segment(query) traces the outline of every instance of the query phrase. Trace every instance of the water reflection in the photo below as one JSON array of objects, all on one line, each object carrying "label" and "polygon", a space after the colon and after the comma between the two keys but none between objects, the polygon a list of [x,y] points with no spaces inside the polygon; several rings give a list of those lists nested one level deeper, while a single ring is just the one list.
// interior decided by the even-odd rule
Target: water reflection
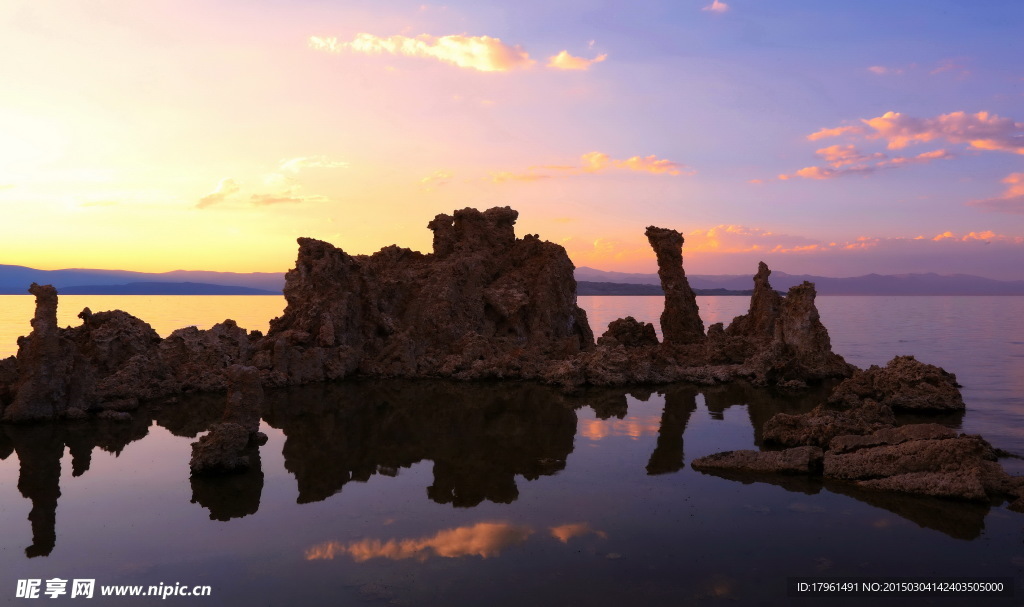
[{"label": "water reflection", "polygon": [[[370,381],[314,385],[268,392],[263,419],[285,437],[282,451],[285,469],[295,478],[299,504],[324,500],[342,491],[346,484],[379,476],[394,476],[420,461],[432,461],[433,481],[422,489],[429,500],[459,508],[473,507],[487,501],[506,505],[518,499],[517,477],[529,480],[562,472],[573,449],[578,425],[576,410],[591,406],[598,420],[578,424],[582,436],[594,440],[624,435],[651,443],[646,475],[680,474],[686,462],[684,438],[693,413],[703,404],[713,417],[722,418],[727,407],[744,406],[751,421],[752,444],[760,446],[763,421],[780,412],[800,413],[820,403],[829,387],[797,393],[763,391],[741,383],[710,387],[677,385],[633,390],[593,389],[569,395],[548,387],[525,383],[500,384],[417,381]],[[153,422],[177,436],[193,438],[221,419],[224,395],[193,395],[151,404],[137,412],[130,421],[97,420],[51,424],[0,426],[0,460],[16,455],[20,465],[18,491],[33,504],[29,515],[33,541],[24,551],[29,558],[49,555],[56,545],[56,511],[61,492],[61,461],[67,449],[73,477],[87,473],[95,449],[119,455],[129,443],[146,437]],[[955,538],[972,540],[981,534],[989,506],[865,491],[853,486],[797,477],[755,478],[718,473],[720,477],[745,483],[766,482],[796,493],[814,495],[824,491],[848,496]],[[324,543],[321,554],[345,554],[354,558],[421,558],[461,553],[487,556],[529,536],[525,528],[490,522],[440,532],[430,537],[399,540],[363,540],[357,544]],[[224,477],[191,477],[191,502],[209,511],[209,519],[226,521],[258,512],[264,487],[264,471],[258,447],[248,454],[254,465],[245,473]],[[586,523],[568,523],[549,528],[549,535],[562,542],[589,535],[606,537]],[[661,415],[630,415],[630,399],[662,406]],[[188,468],[183,460],[180,480],[187,478]]]}]

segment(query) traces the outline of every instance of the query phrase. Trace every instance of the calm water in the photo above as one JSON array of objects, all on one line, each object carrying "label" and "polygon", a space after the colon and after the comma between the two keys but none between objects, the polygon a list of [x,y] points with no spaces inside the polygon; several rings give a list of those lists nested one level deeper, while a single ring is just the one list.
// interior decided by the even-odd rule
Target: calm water
[{"label": "calm water", "polygon": [[[85,605],[175,604],[240,605],[559,605],[1024,604],[1024,516],[999,507],[856,492],[846,486],[789,480],[783,485],[739,482],[696,473],[687,466],[695,456],[758,445],[761,423],[776,412],[808,410],[821,395],[778,395],[745,387],[592,390],[570,396],[530,383],[457,385],[444,382],[351,382],[270,393],[262,427],[271,440],[258,451],[258,468],[241,476],[205,481],[189,479],[190,442],[221,414],[222,396],[195,397],[145,409],[134,422],[0,427],[0,604],[14,603],[17,579],[96,579],[97,585],[210,585],[210,598],[93,598]],[[955,422],[1004,448],[1024,454],[1024,298],[946,297],[822,297],[817,301],[836,350],[856,365],[883,364],[895,354],[910,353],[955,372],[963,385],[969,413]],[[847,602],[787,599],[787,576],[1007,576],[1017,583],[1017,597],[976,602],[969,599],[861,598]],[[126,309],[150,322],[162,335],[189,324],[205,327],[231,316],[246,328],[263,330],[285,303],[277,297],[78,297],[61,297],[61,323],[71,324],[81,307]],[[659,298],[581,297],[597,333],[611,319],[625,315],[656,322],[662,305]],[[0,297],[0,353],[29,328],[31,297]],[[699,298],[706,322],[727,321],[747,308],[746,298]]]}]

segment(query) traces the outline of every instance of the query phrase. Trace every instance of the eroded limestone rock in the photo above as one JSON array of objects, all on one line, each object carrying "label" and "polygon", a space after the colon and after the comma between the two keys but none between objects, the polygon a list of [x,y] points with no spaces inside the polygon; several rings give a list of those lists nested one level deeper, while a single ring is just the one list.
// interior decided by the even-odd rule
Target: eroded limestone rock
[{"label": "eroded limestone rock", "polygon": [[630,316],[612,321],[609,325],[607,330],[598,340],[598,346],[610,346],[620,345],[630,348],[649,346],[657,346],[658,342],[655,329],[653,324],[640,322]]},{"label": "eroded limestone rock", "polygon": [[664,341],[668,344],[688,344],[702,342],[705,338],[703,324],[700,317],[695,294],[689,285],[682,264],[682,247],[685,240],[680,233],[674,230],[650,226],[644,232],[656,255],[660,282],[665,295],[665,307],[661,317],[661,325]]},{"label": "eroded limestone rock", "polygon": [[873,365],[867,370],[855,372],[853,376],[838,385],[829,399],[830,403],[849,407],[858,405],[869,398],[896,410],[925,412],[964,411],[965,407],[955,375],[935,366],[917,361],[913,356],[896,356],[884,368]]},{"label": "eroded limestone rock", "polygon": [[709,470],[725,470],[737,472],[760,474],[820,474],[823,462],[823,452],[821,448],[812,446],[803,446],[777,451],[765,451],[743,450],[722,452],[693,460],[691,464],[694,470],[702,471]]},{"label": "eroded limestone rock", "polygon": [[352,256],[327,243],[302,238],[296,267],[286,274],[285,296],[289,304],[282,316],[273,322],[253,361],[275,385],[340,378],[355,373],[378,376],[447,376],[467,378],[538,376],[543,365],[593,348],[593,337],[584,311],[576,305],[573,266],[563,248],[530,235],[517,239],[512,228],[519,213],[506,207],[480,211],[468,208],[437,217],[427,226],[434,231],[434,253],[426,255],[392,246],[370,256]]},{"label": "eroded limestone rock", "polygon": [[763,439],[767,442],[790,447],[805,445],[811,445],[826,448],[835,437],[847,435],[865,435],[895,425],[895,418],[891,408],[868,400],[863,406],[851,410],[843,411],[828,408],[820,404],[808,413],[797,415],[780,413],[765,422],[762,433]]},{"label": "eroded limestone rock", "polygon": [[250,458],[244,453],[250,441],[250,434],[247,429],[237,424],[229,423],[221,423],[212,427],[208,433],[192,444],[192,455],[189,465],[193,474],[212,474],[246,471],[250,465]]}]

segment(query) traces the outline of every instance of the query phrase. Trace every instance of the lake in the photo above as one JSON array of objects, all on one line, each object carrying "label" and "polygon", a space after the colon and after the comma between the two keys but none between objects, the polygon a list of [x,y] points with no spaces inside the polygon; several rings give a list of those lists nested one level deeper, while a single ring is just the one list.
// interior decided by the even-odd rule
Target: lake
[{"label": "lake", "polygon": [[[0,602],[17,604],[18,580],[40,580],[42,603],[47,580],[68,580],[68,602],[73,579],[95,580],[95,595],[86,605],[184,604],[225,605],[601,605],[1024,604],[1024,515],[996,506],[857,491],[848,486],[797,479],[744,483],[692,471],[691,459],[719,451],[759,446],[761,423],[777,412],[802,412],[821,402],[822,390],[793,395],[737,385],[698,388],[682,385],[625,390],[592,389],[569,395],[530,383],[461,384],[423,381],[356,381],[269,392],[262,429],[271,439],[256,454],[258,466],[242,475],[218,479],[189,479],[190,444],[222,411],[223,395],[193,396],[145,407],[132,421],[0,427]],[[942,421],[984,436],[998,447],[1024,456],[1024,297],[818,297],[818,305],[836,351],[862,368],[908,352],[957,374],[969,409],[964,417]],[[151,323],[161,336],[190,323],[205,328],[229,316],[248,329],[261,329],[285,307],[282,297],[161,297],[67,296],[60,299],[60,324],[76,324],[79,310],[124,309]],[[1011,579],[1017,596],[978,598],[958,596],[787,597],[787,578],[865,576],[992,576]],[[580,297],[597,334],[617,316],[657,322],[663,300],[655,297]],[[3,295],[0,299],[0,357],[14,353],[16,335],[28,334],[32,297]],[[210,597],[102,597],[100,587],[117,585],[178,589],[208,586]],[[747,310],[747,297],[698,297],[704,322],[726,322]],[[1024,475],[1020,460],[1003,460],[1008,471]]]}]

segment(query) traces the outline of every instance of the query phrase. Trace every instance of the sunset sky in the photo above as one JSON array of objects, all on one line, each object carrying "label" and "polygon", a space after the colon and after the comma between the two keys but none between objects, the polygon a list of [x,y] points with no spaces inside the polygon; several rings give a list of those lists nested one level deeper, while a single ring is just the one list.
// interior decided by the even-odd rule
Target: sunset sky
[{"label": "sunset sky", "polygon": [[76,267],[142,270],[284,271],[294,264],[297,236],[325,239],[355,255],[393,244],[428,252],[432,235],[425,225],[435,214],[465,207],[511,206],[520,211],[517,234],[534,233],[565,246],[576,265],[631,272],[654,271],[656,262],[642,232],[650,224],[684,232],[686,271],[693,274],[753,274],[759,259],[780,271],[838,276],[911,272],[965,273],[1024,280],[1024,2],[930,0],[815,2],[809,0],[420,2],[368,0],[4,0],[0,6],[0,263],[51,269]]}]

